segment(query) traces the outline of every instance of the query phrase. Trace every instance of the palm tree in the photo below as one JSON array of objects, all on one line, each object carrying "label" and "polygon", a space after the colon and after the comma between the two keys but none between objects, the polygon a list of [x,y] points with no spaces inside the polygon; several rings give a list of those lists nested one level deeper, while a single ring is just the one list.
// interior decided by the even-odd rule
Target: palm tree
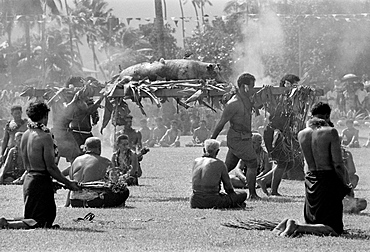
[{"label": "palm tree", "polygon": [[259,1],[257,0],[231,0],[226,3],[223,11],[227,14],[229,15],[233,14],[237,14],[241,12],[247,12],[248,14],[252,13],[254,14],[258,13],[259,7]]},{"label": "palm tree", "polygon": [[[107,9],[108,3],[103,0],[74,0],[75,8],[71,13],[75,18],[73,24],[73,28],[75,31],[77,37],[81,37],[86,34],[86,39],[87,43],[92,50],[93,56],[94,70],[96,70],[99,65],[99,61],[96,52],[96,45],[99,41],[102,30],[108,30],[108,18],[111,15],[112,9]],[[104,70],[100,67],[101,72],[105,76]]]},{"label": "palm tree", "polygon": [[12,1],[13,6],[14,10],[14,14],[22,16],[19,20],[24,26],[25,30],[26,44],[28,61],[30,59],[31,51],[30,30],[31,26],[30,24],[31,18],[35,18],[33,17],[44,14],[48,7],[52,14],[57,15],[59,14],[59,10],[57,4],[62,8],[61,0],[24,0],[20,1]]}]

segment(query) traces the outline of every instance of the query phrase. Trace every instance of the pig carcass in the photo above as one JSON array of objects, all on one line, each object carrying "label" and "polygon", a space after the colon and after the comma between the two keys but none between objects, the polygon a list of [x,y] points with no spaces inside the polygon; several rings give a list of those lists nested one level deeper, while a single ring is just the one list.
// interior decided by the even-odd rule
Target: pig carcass
[{"label": "pig carcass", "polygon": [[120,72],[120,77],[124,78],[127,76],[131,76],[133,80],[139,80],[147,78],[151,81],[162,80],[178,80],[201,79],[213,79],[219,83],[225,82],[220,73],[221,70],[219,64],[211,63],[207,63],[199,61],[183,59],[179,59],[167,60],[161,59],[160,61],[156,61],[152,63],[147,62],[134,65],[125,69]]}]

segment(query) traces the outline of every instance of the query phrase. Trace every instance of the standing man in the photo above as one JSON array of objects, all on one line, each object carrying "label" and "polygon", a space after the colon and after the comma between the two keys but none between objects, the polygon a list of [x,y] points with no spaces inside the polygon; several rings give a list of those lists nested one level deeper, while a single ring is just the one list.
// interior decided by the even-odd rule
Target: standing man
[{"label": "standing man", "polygon": [[252,109],[253,105],[251,99],[251,95],[255,82],[255,77],[248,73],[244,73],[238,77],[237,84],[238,88],[236,93],[227,103],[220,120],[216,126],[211,138],[216,139],[226,123],[230,121],[230,128],[227,134],[227,145],[229,149],[226,158],[225,163],[229,172],[236,167],[236,166],[240,158],[247,167],[246,178],[248,182],[249,195],[248,199],[253,199],[257,200],[261,198],[257,194],[255,189],[257,170],[257,156],[253,147],[252,138],[251,125]]},{"label": "standing man", "polygon": [[[202,157],[195,159],[192,171],[192,185],[193,193],[190,199],[191,208],[229,208],[242,206],[247,196],[247,192],[240,192],[236,193],[232,185],[224,162],[217,158],[216,158],[219,151],[220,143],[213,139],[207,139],[204,144],[204,148],[203,149],[204,153]],[[222,182],[224,189],[226,193],[220,193],[220,182]]]},{"label": "standing man", "polygon": [[2,164],[6,159],[9,149],[15,146],[15,134],[18,132],[25,132],[27,129],[27,119],[22,119],[22,107],[18,105],[16,105],[11,107],[11,114],[13,118],[13,120],[8,121],[8,122],[5,127],[4,137],[3,137],[0,162]]},{"label": "standing man", "polygon": [[298,133],[298,140],[305,158],[307,164],[305,167],[305,186],[306,194],[305,198],[304,217],[307,224],[323,224],[330,227],[339,235],[343,232],[343,206],[342,201],[345,195],[353,194],[352,186],[349,182],[348,174],[343,162],[340,140],[337,130],[331,126],[330,117],[331,107],[325,103],[319,102],[313,106],[311,112],[313,119],[309,120],[306,128]]},{"label": "standing man", "polygon": [[27,173],[23,186],[25,208],[24,217],[27,219],[34,219],[37,223],[37,227],[42,227],[51,228],[56,216],[56,207],[54,199],[54,191],[52,178],[64,184],[71,190],[79,190],[77,182],[69,180],[62,175],[55,162],[57,150],[50,131],[47,127],[49,108],[44,102],[34,102],[29,105],[26,112],[31,121],[28,126],[28,130],[24,134],[21,141],[21,149],[22,157]]}]

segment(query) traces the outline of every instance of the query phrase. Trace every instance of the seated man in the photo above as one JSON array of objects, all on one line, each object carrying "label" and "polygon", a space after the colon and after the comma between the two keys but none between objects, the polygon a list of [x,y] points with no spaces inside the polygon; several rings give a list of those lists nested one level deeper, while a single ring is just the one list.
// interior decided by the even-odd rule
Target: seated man
[{"label": "seated man", "polygon": [[129,146],[129,137],[124,134],[118,137],[116,143],[117,147],[117,151],[113,153],[111,161],[114,167],[119,171],[120,175],[124,177],[126,181],[129,186],[134,185],[138,185],[138,177],[142,174],[139,174],[139,164],[137,155]]},{"label": "seated man", "polygon": [[[269,161],[269,157],[267,151],[262,147],[263,139],[262,135],[258,133],[252,133],[252,137],[253,147],[258,157],[257,162],[258,165],[257,170],[257,174],[258,174],[256,178],[258,183],[260,177],[261,177],[272,169],[272,162]],[[239,163],[238,163],[236,168],[231,172],[230,177],[232,184],[235,188],[247,188],[246,170],[247,168],[242,160],[239,160]]]},{"label": "seated man", "polygon": [[[190,202],[191,208],[229,208],[242,206],[247,197],[247,192],[235,192],[230,180],[225,163],[216,157],[219,151],[220,144],[217,140],[211,139],[207,139],[204,143],[204,149],[203,147],[204,154],[202,157],[195,159],[192,171],[192,184],[193,194],[191,195]],[[226,194],[220,192],[220,182],[222,182]]]},{"label": "seated man", "polygon": [[151,138],[149,141],[149,147],[153,147],[157,144],[159,144],[159,142],[165,134],[167,132],[167,128],[164,124],[163,119],[162,117],[157,117],[155,120],[156,126],[153,130]]},{"label": "seated man", "polygon": [[171,121],[171,125],[170,129],[167,130],[165,134],[161,139],[159,142],[160,146],[165,147],[179,147],[180,145],[180,138],[181,132],[178,128],[178,124],[176,120],[172,120],[174,121]]},{"label": "seated man", "polygon": [[[113,188],[117,182],[109,180],[106,175],[112,165],[109,159],[100,156],[101,152],[101,142],[99,138],[95,137],[89,137],[85,142],[85,154],[82,155],[76,158],[72,164],[71,168],[70,177],[83,185],[86,184],[93,184],[93,182],[103,182],[99,185],[113,184]],[[119,191],[114,191],[109,188],[102,188],[101,190],[93,189],[95,190],[86,189],[76,192],[72,192],[70,196],[70,202],[73,207],[116,207],[124,204],[129,195],[129,191],[126,186],[122,186]]]},{"label": "seated man", "polygon": [[22,136],[23,136],[23,132],[19,132],[15,133],[15,146],[10,149],[4,165],[3,166],[0,170],[0,184],[6,183],[10,183],[20,178],[25,171],[25,167],[24,167],[22,158],[19,151],[19,148]]},{"label": "seated man", "polygon": [[347,128],[342,131],[342,145],[346,146],[350,148],[358,148],[360,147],[359,140],[359,130],[354,127],[354,121],[350,119],[346,121],[346,124]]},{"label": "seated man", "polygon": [[210,138],[210,132],[206,127],[207,124],[205,120],[201,120],[200,122],[200,126],[194,130],[193,135],[193,144],[203,144],[206,139]]}]

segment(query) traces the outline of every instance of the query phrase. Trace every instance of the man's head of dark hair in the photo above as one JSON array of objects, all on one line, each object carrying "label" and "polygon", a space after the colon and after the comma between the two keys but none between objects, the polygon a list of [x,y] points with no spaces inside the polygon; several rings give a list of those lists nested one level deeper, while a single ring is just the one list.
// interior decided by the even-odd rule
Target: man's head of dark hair
[{"label": "man's head of dark hair", "polygon": [[323,115],[325,115],[330,116],[331,110],[329,104],[321,102],[317,102],[319,103],[314,104],[312,108],[311,107],[311,112],[312,116]]},{"label": "man's head of dark hair", "polygon": [[238,77],[237,84],[240,89],[240,86],[244,84],[245,85],[250,85],[250,84],[251,81],[255,81],[255,77],[252,75],[248,73],[244,73],[242,74]]},{"label": "man's head of dark hair", "polygon": [[287,74],[284,76],[283,77],[280,82],[280,87],[285,87],[285,83],[288,82],[292,85],[295,83],[297,83],[301,80],[300,79],[298,76],[291,74]]},{"label": "man's head of dark hair", "polygon": [[17,110],[22,111],[22,107],[19,105],[15,105],[13,106],[12,106],[10,110],[11,112],[12,113]]},{"label": "man's head of dark hair", "polygon": [[75,87],[83,87],[84,85],[84,79],[81,77],[77,77],[74,76],[70,77],[67,81],[65,85],[68,89],[69,85],[73,85]]},{"label": "man's head of dark hair", "polygon": [[47,116],[50,110],[47,104],[43,102],[34,102],[30,103],[26,111],[27,116],[34,122],[37,122],[44,118],[46,116]]}]

